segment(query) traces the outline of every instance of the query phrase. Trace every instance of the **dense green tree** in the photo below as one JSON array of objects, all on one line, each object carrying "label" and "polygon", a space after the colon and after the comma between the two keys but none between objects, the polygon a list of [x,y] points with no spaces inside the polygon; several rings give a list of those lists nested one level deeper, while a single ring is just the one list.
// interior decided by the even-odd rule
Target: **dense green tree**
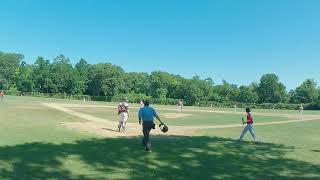
[{"label": "dense green tree", "polygon": [[52,88],[53,93],[57,93],[58,92],[62,93],[71,94],[73,93],[77,83],[76,84],[75,72],[70,62],[70,60],[63,55],[60,55],[55,58],[53,63],[50,68],[50,78],[52,82],[53,86],[53,90]]},{"label": "dense green tree", "polygon": [[125,85],[124,77],[125,73],[121,67],[113,65],[109,63],[105,63],[107,64],[97,64],[90,67],[89,72],[88,88],[87,91],[89,95],[98,96],[100,95],[107,96],[111,97],[119,93],[125,93],[128,91]]},{"label": "dense green tree", "polygon": [[317,87],[317,83],[312,79],[307,79],[298,87],[297,87],[295,91],[291,92],[291,102],[294,103],[310,103],[314,101],[319,97],[319,93]]},{"label": "dense green tree", "polygon": [[75,76],[76,83],[75,87],[73,91],[73,94],[84,94],[86,91],[88,87],[89,79],[89,72],[90,66],[82,57],[77,64],[75,66],[74,76]]},{"label": "dense green tree", "polygon": [[0,90],[4,90],[8,88],[8,81],[4,78],[0,78]]},{"label": "dense green tree", "polygon": [[239,92],[239,90],[236,85],[232,84],[230,84],[224,80],[222,85],[218,85],[214,87],[214,92],[217,96],[218,94],[219,102],[223,103],[228,102],[233,102],[238,100],[236,99]]},{"label": "dense green tree", "polygon": [[295,89],[287,93],[286,88],[275,74],[266,74],[262,76],[259,83],[253,83],[248,86],[238,86],[225,81],[221,84],[215,85],[212,78],[201,79],[198,75],[190,79],[176,75],[160,71],[155,71],[150,74],[146,73],[131,72],[127,73],[120,67],[109,63],[89,64],[82,58],[73,66],[68,58],[62,55],[58,56],[51,62],[42,57],[38,57],[34,64],[30,65],[23,61],[24,56],[20,54],[0,52],[0,89],[9,89],[9,92],[33,92],[87,95],[98,96],[106,96],[110,98],[118,99],[123,96],[129,96],[137,101],[141,97],[150,97],[155,98],[159,102],[175,101],[179,99],[183,99],[187,105],[194,105],[200,103],[216,102],[225,103],[232,103],[236,102],[249,103],[283,103],[288,102],[289,98],[291,103],[315,103],[320,102],[320,90],[313,79],[308,79]]},{"label": "dense green tree", "polygon": [[34,89],[39,92],[45,93],[52,92],[57,92],[52,90],[54,86],[50,76],[50,62],[49,60],[45,60],[43,57],[38,57],[33,67],[32,77],[34,85]]},{"label": "dense green tree", "polygon": [[18,70],[16,80],[17,89],[22,92],[32,92],[33,90],[33,86],[34,86],[32,78],[32,73],[33,71],[32,66],[26,64],[23,60]]},{"label": "dense green tree", "polygon": [[238,102],[247,103],[256,103],[258,100],[258,95],[256,90],[254,86],[252,85],[248,86],[240,86],[239,88],[239,92],[236,98]]},{"label": "dense green tree", "polygon": [[[18,74],[19,68],[21,62],[24,58],[25,57],[21,54],[10,53],[6,53],[0,52],[0,78],[2,82],[6,82],[7,82],[7,86],[10,87],[15,81]],[[1,83],[3,84],[5,83]]]},{"label": "dense green tree", "polygon": [[144,94],[148,95],[150,92],[150,85],[149,76],[147,73],[143,73],[132,72],[128,73],[125,73],[124,78],[126,88],[125,88],[128,93],[132,93],[131,92],[139,94]]},{"label": "dense green tree", "polygon": [[262,103],[275,103],[286,102],[288,99],[288,97],[285,86],[281,83],[280,84],[279,79],[277,75],[273,74],[266,74],[261,77],[258,89],[259,102]]}]

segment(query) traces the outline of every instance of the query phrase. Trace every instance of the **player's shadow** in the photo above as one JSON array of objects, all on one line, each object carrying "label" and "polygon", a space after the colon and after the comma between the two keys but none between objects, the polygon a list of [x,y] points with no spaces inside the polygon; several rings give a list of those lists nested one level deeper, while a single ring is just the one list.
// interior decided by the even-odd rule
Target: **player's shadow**
[{"label": "player's shadow", "polygon": [[115,129],[105,128],[101,128],[108,131],[116,132],[120,132],[119,131]]},{"label": "player's shadow", "polygon": [[294,150],[294,148],[279,144],[264,143],[260,143],[256,145],[247,142],[239,143],[235,140],[217,137],[195,136],[196,137],[180,136],[156,136],[152,138],[153,152],[149,153],[144,152],[141,142],[141,137],[100,139],[93,139],[83,140],[72,143],[57,144],[39,143],[30,143],[12,146],[8,146],[0,147],[0,179],[76,179],[173,179],[177,180],[188,179],[261,179],[297,179],[310,177],[319,178],[320,167],[303,161],[287,158],[286,154]]},{"label": "player's shadow", "polygon": [[320,153],[320,150],[311,150],[312,152],[316,152]]}]

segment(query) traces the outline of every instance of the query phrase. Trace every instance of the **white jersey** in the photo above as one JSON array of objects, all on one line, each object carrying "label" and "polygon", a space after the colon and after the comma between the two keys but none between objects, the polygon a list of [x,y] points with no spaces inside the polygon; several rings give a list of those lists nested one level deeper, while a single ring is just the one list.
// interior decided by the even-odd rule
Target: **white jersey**
[{"label": "white jersey", "polygon": [[303,111],[305,109],[301,106],[299,109],[299,111]]},{"label": "white jersey", "polygon": [[178,106],[183,107],[183,102],[181,101],[179,101]]}]

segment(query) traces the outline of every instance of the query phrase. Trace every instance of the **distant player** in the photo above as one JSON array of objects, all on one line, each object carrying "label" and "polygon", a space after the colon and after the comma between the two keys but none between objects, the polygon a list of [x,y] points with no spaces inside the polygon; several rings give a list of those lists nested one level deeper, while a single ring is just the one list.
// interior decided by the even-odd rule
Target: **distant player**
[{"label": "distant player", "polygon": [[243,141],[242,140],[247,131],[249,131],[253,138],[254,138],[254,142],[256,142],[256,136],[254,132],[253,125],[253,119],[250,108],[246,108],[247,117],[247,121],[245,122],[243,122],[243,124],[247,124],[245,128],[244,128],[239,140],[239,141]]},{"label": "distant player", "polygon": [[183,110],[183,100],[179,100],[178,105],[178,112],[182,112]]},{"label": "distant player", "polygon": [[235,103],[234,108],[235,113],[237,110],[237,105]]},{"label": "distant player", "polygon": [[128,120],[129,116],[129,107],[128,100],[127,98],[123,101],[125,102],[120,103],[118,107],[118,115],[120,115],[120,117],[118,127],[118,131],[121,132],[126,132],[126,124]]},{"label": "distant player", "polygon": [[302,118],[302,116],[304,109],[304,108],[302,104],[299,108],[299,117]]},{"label": "distant player", "polygon": [[0,97],[1,103],[3,101],[4,93],[4,91],[2,89],[0,92]]}]

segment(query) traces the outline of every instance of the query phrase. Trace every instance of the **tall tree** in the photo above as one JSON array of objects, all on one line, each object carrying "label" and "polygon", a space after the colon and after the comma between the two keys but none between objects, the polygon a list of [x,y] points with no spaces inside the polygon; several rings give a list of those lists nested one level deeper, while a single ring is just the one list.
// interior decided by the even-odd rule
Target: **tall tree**
[{"label": "tall tree", "polygon": [[53,89],[54,93],[58,93],[56,92],[71,94],[73,93],[77,83],[76,82],[75,73],[74,75],[74,70],[70,62],[70,60],[63,55],[60,55],[55,58],[53,63],[51,66],[50,70],[51,72],[50,76],[54,86]]},{"label": "tall tree", "polygon": [[125,73],[124,78],[126,90],[126,92],[131,93],[131,92],[140,94],[138,93],[146,94],[146,95],[150,94],[150,85],[149,76],[147,73],[143,73],[132,72],[128,73]]},{"label": "tall tree", "polygon": [[88,87],[89,76],[89,72],[90,66],[85,59],[81,58],[77,64],[75,66],[75,70],[74,75],[75,73],[76,84],[75,88],[73,92],[73,94],[84,94],[86,91]]},{"label": "tall tree", "polygon": [[106,64],[97,64],[90,67],[89,72],[90,76],[88,82],[88,90],[87,90],[89,95],[99,96],[100,95],[107,96],[111,97],[120,93],[124,93],[128,90],[126,90],[125,83],[123,78],[124,76],[124,72],[122,68],[118,66],[113,65],[109,63],[104,63]]},{"label": "tall tree", "polygon": [[39,92],[45,93],[52,92],[57,92],[52,90],[54,85],[51,83],[53,83],[51,78],[50,75],[50,61],[48,60],[46,60],[42,57],[38,57],[35,63],[33,68],[32,77],[34,84],[34,89]]},{"label": "tall tree", "polygon": [[32,73],[33,71],[32,66],[28,65],[25,61],[22,61],[22,62],[17,73],[16,84],[19,91],[26,92],[31,92],[33,91],[33,87],[34,85],[32,79]]},{"label": "tall tree", "polygon": [[0,77],[1,81],[9,83],[7,85],[7,86],[11,86],[15,81],[16,76],[17,78],[17,74],[21,62],[24,58],[25,57],[21,54],[10,53],[6,53],[0,52]]},{"label": "tall tree", "polygon": [[248,86],[240,86],[239,88],[239,92],[236,99],[237,99],[238,102],[247,103],[256,103],[258,100],[258,96],[257,91],[256,91],[254,86],[252,85]]},{"label": "tall tree", "polygon": [[281,83],[280,84],[279,79],[277,75],[273,74],[266,74],[261,77],[258,89],[259,102],[262,103],[276,103],[285,102],[288,100],[288,96],[286,91],[286,87]]},{"label": "tall tree", "polygon": [[237,100],[236,98],[239,92],[239,88],[238,90],[237,85],[231,84],[230,84],[226,81],[224,79],[222,85],[218,85],[214,87],[214,94],[218,95],[219,101],[220,102],[222,103],[235,101]]},{"label": "tall tree", "polygon": [[319,96],[318,90],[317,88],[317,84],[314,79],[307,79],[298,87],[297,87],[295,91],[290,94],[292,94],[291,101],[291,102],[296,103],[310,103],[316,100]]}]

